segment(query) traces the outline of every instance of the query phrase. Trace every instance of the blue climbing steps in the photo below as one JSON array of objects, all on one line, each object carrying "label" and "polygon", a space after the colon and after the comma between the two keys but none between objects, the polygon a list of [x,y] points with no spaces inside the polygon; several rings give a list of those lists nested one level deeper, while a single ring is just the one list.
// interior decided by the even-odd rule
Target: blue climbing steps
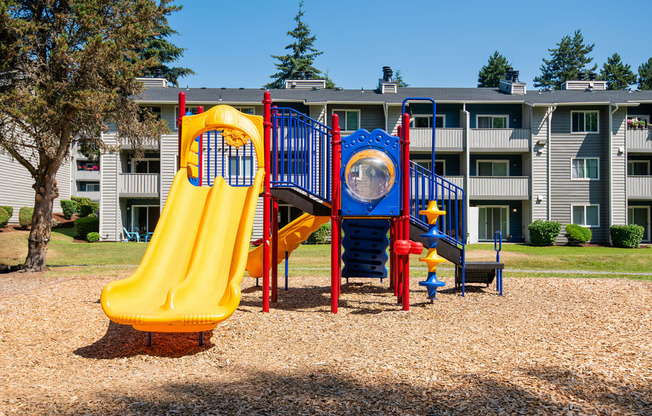
[{"label": "blue climbing steps", "polygon": [[344,235],[342,242],[343,251],[342,258],[344,265],[342,272],[342,277],[349,278],[355,277],[376,278],[385,279],[388,275],[386,264],[388,257],[386,250],[389,245],[389,240],[387,236],[390,226],[389,220],[383,219],[343,219],[342,224]]}]

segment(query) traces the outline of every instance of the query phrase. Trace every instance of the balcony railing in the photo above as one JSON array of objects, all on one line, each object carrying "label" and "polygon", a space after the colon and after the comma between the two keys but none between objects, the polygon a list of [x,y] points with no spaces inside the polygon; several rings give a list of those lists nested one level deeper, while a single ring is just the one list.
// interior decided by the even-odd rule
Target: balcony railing
[{"label": "balcony railing", "polygon": [[630,199],[637,199],[652,200],[652,176],[648,175],[646,176],[627,176],[627,197]]},{"label": "balcony railing", "polygon": [[124,173],[120,175],[120,196],[125,197],[159,197],[159,173],[153,173],[149,174],[141,173]]},{"label": "balcony railing", "polygon": [[81,181],[95,181],[99,182],[100,180],[100,171],[98,170],[77,170],[75,174],[75,179]]},{"label": "balcony railing", "polygon": [[[150,140],[146,140],[142,143],[142,147],[145,149],[158,149],[159,147],[160,141],[156,139],[152,139]],[[119,146],[120,145],[122,149],[130,149],[133,147],[129,141],[125,140],[119,142]]]},{"label": "balcony railing", "polygon": [[631,129],[626,131],[627,143],[627,149],[630,151],[652,151],[652,130],[635,130]]},{"label": "balcony railing", "polygon": [[479,177],[470,177],[470,197],[476,199],[487,199],[491,200],[496,199],[504,200],[511,199],[522,200],[529,199],[530,177]]},{"label": "balcony railing", "polygon": [[90,199],[92,200],[90,201],[99,201],[100,199],[100,192],[98,191],[75,191],[74,194],[78,197],[86,197]]},{"label": "balcony railing", "polygon": [[[464,177],[462,176],[443,176],[442,178],[447,181],[458,187],[463,188],[464,188]],[[418,192],[423,192],[421,191],[415,191],[415,189],[419,187],[413,186],[412,187],[412,193],[411,195],[413,199],[416,196]],[[445,194],[444,197],[448,197],[448,193],[444,190]],[[423,188],[427,185],[423,185],[422,188]]]},{"label": "balcony railing", "polygon": [[491,152],[492,151],[500,152],[509,151],[515,151],[522,152],[529,151],[531,139],[531,129],[470,129],[469,147],[473,149]]},{"label": "balcony railing", "polygon": [[[438,128],[436,131],[436,150],[444,149],[462,151],[463,149],[464,128]],[[428,128],[410,128],[410,148],[414,150],[426,149],[429,150],[432,148],[432,129]]]}]

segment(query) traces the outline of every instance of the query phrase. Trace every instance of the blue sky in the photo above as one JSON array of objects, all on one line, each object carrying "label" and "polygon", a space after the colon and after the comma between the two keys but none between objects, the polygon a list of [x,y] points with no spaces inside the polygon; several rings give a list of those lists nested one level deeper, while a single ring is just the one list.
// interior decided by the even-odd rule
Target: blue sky
[{"label": "blue sky", "polygon": [[[574,1],[457,1],[305,0],[303,20],[317,37],[316,48],[324,52],[315,62],[316,67],[328,73],[338,86],[346,88],[374,88],[384,65],[400,70],[405,81],[416,87],[476,87],[478,71],[496,49],[507,57],[529,88],[533,88],[533,78],[539,75],[543,57],[549,58],[549,50],[564,37],[581,28],[586,43],[596,43],[592,55],[599,68],[615,51],[636,71],[640,64],[652,57],[652,1]],[[284,47],[293,40],[285,34],[296,25],[293,19],[298,9],[298,0],[250,1],[198,0],[182,2],[184,8],[170,17],[170,24],[180,34],[170,40],[187,50],[178,64],[192,68],[197,74],[180,80],[180,85],[194,87],[260,87],[270,80],[269,76],[276,72],[272,55],[284,55]]]}]

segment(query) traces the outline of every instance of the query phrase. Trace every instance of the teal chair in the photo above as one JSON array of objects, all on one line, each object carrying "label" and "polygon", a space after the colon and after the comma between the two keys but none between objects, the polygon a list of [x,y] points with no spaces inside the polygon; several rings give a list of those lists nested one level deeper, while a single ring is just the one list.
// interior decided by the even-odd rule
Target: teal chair
[{"label": "teal chair", "polygon": [[131,241],[140,242],[140,237],[138,233],[139,232],[131,232],[127,231],[127,229],[123,227],[123,231],[125,238],[122,242],[127,242]]}]

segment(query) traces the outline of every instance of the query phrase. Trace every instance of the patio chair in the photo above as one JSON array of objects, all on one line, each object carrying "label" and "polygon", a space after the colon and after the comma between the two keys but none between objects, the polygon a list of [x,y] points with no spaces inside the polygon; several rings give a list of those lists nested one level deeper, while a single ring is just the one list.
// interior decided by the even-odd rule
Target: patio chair
[{"label": "patio chair", "polygon": [[138,233],[139,232],[131,232],[127,231],[127,229],[123,227],[123,231],[125,238],[122,242],[126,242],[133,241],[140,242],[140,237]]}]

